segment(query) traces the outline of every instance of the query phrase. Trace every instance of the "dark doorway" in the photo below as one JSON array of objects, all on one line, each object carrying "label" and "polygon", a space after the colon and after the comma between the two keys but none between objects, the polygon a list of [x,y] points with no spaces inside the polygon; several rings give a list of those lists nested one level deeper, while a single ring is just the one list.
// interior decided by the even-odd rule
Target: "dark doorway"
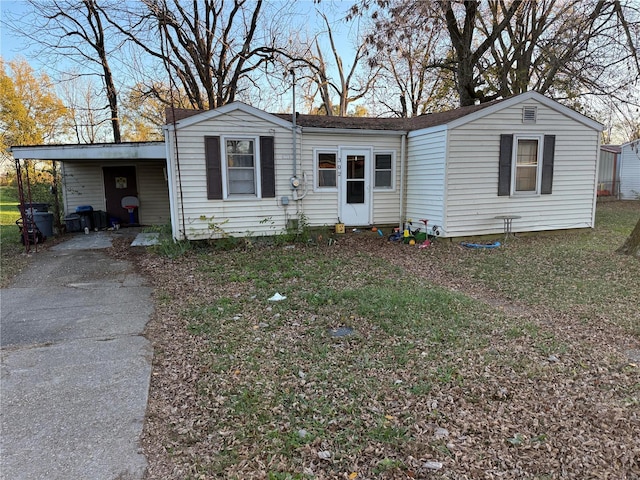
[{"label": "dark doorway", "polygon": [[[135,166],[119,166],[117,167],[103,167],[103,172],[105,188],[106,209],[108,216],[119,220],[120,224],[131,224],[130,215],[127,209],[122,207],[121,202],[123,197],[130,196],[138,197]],[[134,224],[139,224],[137,207],[133,212],[134,218]]]}]

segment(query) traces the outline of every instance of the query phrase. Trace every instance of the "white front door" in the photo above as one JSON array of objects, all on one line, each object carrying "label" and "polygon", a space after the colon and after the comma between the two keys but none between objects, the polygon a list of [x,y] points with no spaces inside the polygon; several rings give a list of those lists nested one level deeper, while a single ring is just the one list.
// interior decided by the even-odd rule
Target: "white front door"
[{"label": "white front door", "polygon": [[371,205],[370,196],[370,150],[364,149],[342,149],[340,155],[340,218],[343,223],[350,226],[367,226],[371,224],[370,215],[370,209]]}]

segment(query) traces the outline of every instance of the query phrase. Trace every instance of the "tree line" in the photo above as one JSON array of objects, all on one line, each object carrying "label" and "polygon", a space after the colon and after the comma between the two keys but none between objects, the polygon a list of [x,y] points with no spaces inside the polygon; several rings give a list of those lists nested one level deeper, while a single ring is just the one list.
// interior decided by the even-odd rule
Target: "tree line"
[{"label": "tree line", "polygon": [[[640,39],[640,5],[635,1],[575,0],[490,0],[484,1],[356,0],[344,16],[331,19],[321,11],[331,5],[316,0],[311,6],[321,22],[315,31],[303,28],[305,21],[295,3],[257,0],[140,0],[132,3],[109,0],[28,0],[30,14],[7,20],[7,26],[23,37],[49,65],[65,65],[56,80],[63,88],[63,100],[70,123],[67,131],[79,143],[91,143],[108,136],[108,141],[137,140],[157,136],[165,106],[211,109],[239,99],[260,107],[285,103],[294,73],[303,108],[309,113],[332,115],[413,116],[535,90],[594,117],[600,111],[614,112],[622,122],[625,140],[639,135],[637,115],[632,111],[640,106],[640,66],[637,50]],[[360,30],[346,58],[336,39],[336,32],[357,26]]]}]

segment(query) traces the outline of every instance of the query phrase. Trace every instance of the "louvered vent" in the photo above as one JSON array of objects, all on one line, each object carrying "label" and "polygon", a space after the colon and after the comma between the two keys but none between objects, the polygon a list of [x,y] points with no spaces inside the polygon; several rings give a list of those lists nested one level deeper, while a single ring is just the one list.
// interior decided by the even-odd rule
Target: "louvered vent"
[{"label": "louvered vent", "polygon": [[533,106],[526,106],[524,107],[523,108],[523,120],[522,118],[523,123],[536,123],[537,113],[537,107]]}]

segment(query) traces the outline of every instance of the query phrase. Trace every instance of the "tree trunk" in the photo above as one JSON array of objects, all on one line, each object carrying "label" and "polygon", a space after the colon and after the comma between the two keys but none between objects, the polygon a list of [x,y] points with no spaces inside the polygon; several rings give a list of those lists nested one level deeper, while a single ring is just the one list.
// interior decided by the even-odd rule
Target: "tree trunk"
[{"label": "tree trunk", "polygon": [[640,257],[640,219],[634,229],[623,245],[616,251],[620,253],[633,256]]}]

